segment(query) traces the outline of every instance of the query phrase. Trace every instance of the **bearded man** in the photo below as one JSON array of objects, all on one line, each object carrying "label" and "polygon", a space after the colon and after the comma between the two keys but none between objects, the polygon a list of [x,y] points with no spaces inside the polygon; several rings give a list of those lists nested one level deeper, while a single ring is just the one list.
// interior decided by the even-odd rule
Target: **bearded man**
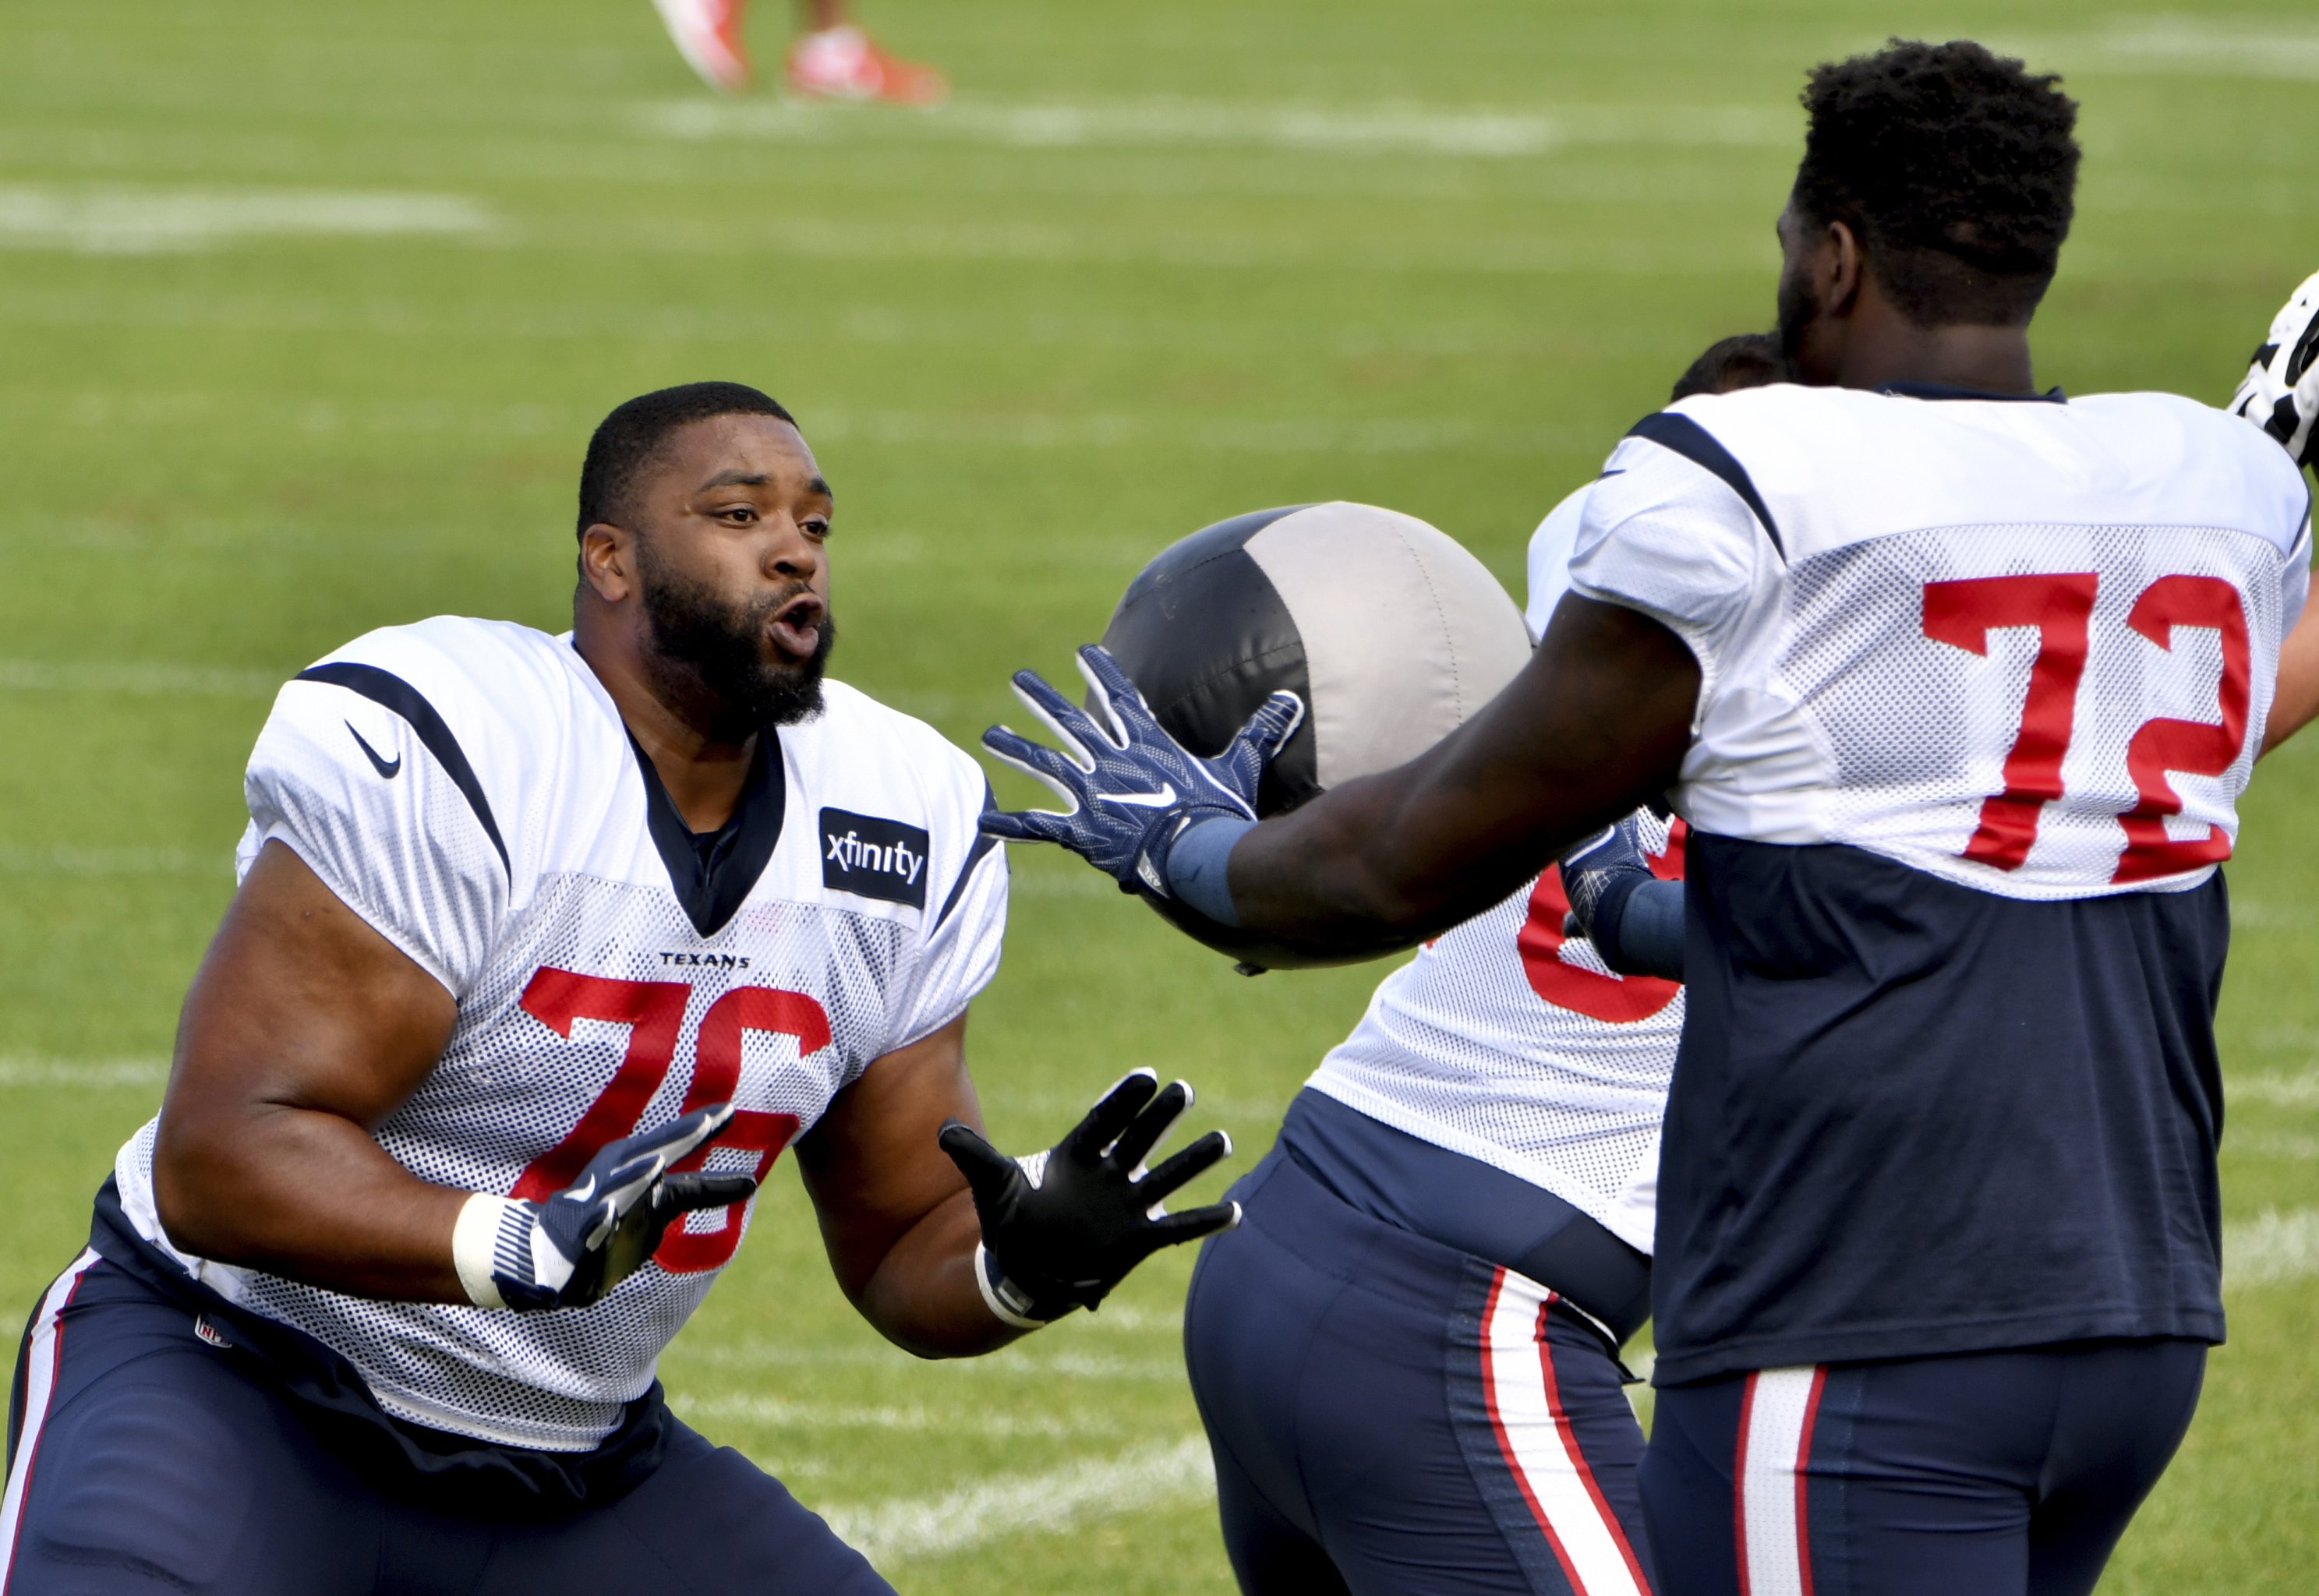
[{"label": "bearded man", "polygon": [[99,1193],[91,1241],[36,1310],[19,1361],[0,1537],[0,1587],[11,1592],[627,1592],[657,1590],[888,1592],[885,1581],[773,1479],[669,1414],[655,1361],[738,1247],[759,1181],[791,1144],[843,1290],[887,1338],[927,1357],[981,1354],[1103,1294],[1150,1251],[1232,1222],[1231,1204],[1154,1218],[1160,1199],[1228,1150],[1220,1134],[1139,1173],[1190,1095],[1141,1070],[1118,1084],[1053,1152],[1020,1167],[983,1142],[962,1045],[969,1002],[996,971],[1007,897],[1004,856],[976,830],[988,791],[973,761],[926,726],[822,675],[830,649],[830,489],[789,412],[753,387],[699,383],[630,400],[597,428],[581,475],[575,628],[563,638],[510,623],[442,617],[362,636],[285,684],[249,761],[239,888],[185,1001],[167,1095]]}]

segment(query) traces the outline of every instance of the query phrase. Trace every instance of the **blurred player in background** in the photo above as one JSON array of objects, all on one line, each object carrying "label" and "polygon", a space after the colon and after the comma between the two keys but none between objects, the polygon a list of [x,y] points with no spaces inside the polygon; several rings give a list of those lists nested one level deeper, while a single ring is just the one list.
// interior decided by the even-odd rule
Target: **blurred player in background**
[{"label": "blurred player in background", "polygon": [[[2281,450],[2221,410],[2164,393],[2069,397],[2036,387],[2027,332],[2073,215],[2075,106],[2055,82],[1970,42],[1894,44],[1810,74],[1805,154],[1782,218],[1779,325],[1799,383],[1688,400],[1638,424],[1590,491],[1566,596],[1530,664],[1491,705],[1420,759],[1258,825],[1221,802],[1120,807],[1190,757],[1173,747],[1107,752],[1078,796],[1090,852],[1219,924],[1324,953],[1403,946],[1484,910],[1577,839],[1666,791],[1686,820],[1687,1013],[1665,1123],[1653,1277],[1658,1402],[1640,1477],[1657,1579],[1671,1596],[1823,1591],[2084,1596],[2189,1425],[2209,1345],[2222,1339],[2216,1008],[2230,927],[2223,879],[2289,628],[2309,590],[2310,490]],[[988,816],[1001,835],[1056,837],[1051,816]]]},{"label": "blurred player in background", "polygon": [[[1379,987],[1363,1021],[1293,1100],[1272,1153],[1233,1190],[1248,1222],[1205,1246],[1186,1310],[1187,1363],[1215,1458],[1223,1531],[1241,1588],[1253,1596],[1487,1591],[1640,1596],[1651,1588],[1634,1473],[1644,1446],[1617,1352],[1647,1317],[1659,1126],[1682,1023],[1683,994],[1674,983],[1609,974],[1584,942],[1564,942],[1565,897],[1554,870],[1426,948]],[[1528,620],[1535,639],[1558,604],[1586,488],[1559,504],[1530,541]],[[1673,399],[1777,380],[1778,340],[1761,333],[1719,341],[1676,383]],[[1663,875],[1680,878],[1683,825],[1646,811],[1637,816],[1641,843]]]},{"label": "blurred player in background", "polygon": [[988,791],[973,761],[931,729],[822,674],[831,646],[829,487],[787,411],[754,388],[701,383],[631,400],[598,428],[582,473],[573,633],[559,638],[515,624],[444,617],[360,637],[284,687],[249,762],[240,887],[187,996],[162,1112],[125,1145],[98,1198],[90,1246],[45,1295],[19,1357],[0,1537],[0,1588],[16,1596],[178,1591],[242,1596],[448,1591],[555,1596],[737,1589],[877,1595],[889,1587],[779,1483],[669,1413],[654,1366],[741,1243],[759,1180],[792,1144],[840,1286],[883,1335],[923,1357],[977,1355],[1099,1298],[1145,1254],[1232,1222],[1228,1204],[1155,1218],[1157,1199],[1227,1150],[1214,1134],[1139,1176],[1189,1094],[1132,1074],[1051,1153],[1019,1166],[982,1141],[963,1043],[969,1003],[997,969],[1008,892],[1003,855],[975,827]]},{"label": "blurred player in background", "polygon": [[[847,0],[799,0],[804,28],[787,53],[785,81],[790,93],[805,98],[878,101],[913,105],[936,104],[947,95],[947,82],[937,69],[891,56],[851,19]],[[746,0],[654,0],[677,50],[708,85],[723,92],[738,92],[749,86],[753,72],[744,37]]]}]

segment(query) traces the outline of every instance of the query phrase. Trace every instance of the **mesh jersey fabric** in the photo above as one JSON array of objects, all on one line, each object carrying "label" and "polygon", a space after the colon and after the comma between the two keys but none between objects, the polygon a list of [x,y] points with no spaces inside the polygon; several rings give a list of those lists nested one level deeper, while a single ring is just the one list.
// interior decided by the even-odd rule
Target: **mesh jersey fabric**
[{"label": "mesh jersey fabric", "polygon": [[[645,776],[614,703],[568,641],[509,623],[444,618],[368,634],[282,690],[248,763],[242,871],[271,841],[287,844],[357,914],[443,982],[458,1001],[453,1036],[428,1080],[375,1131],[380,1146],[419,1177],[450,1186],[541,1196],[573,1179],[595,1147],[707,1102],[733,1100],[739,1112],[706,1156],[706,1168],[764,1171],[871,1062],[950,1022],[996,972],[1007,898],[1004,854],[977,833],[988,788],[976,764],[932,729],[833,681],[821,715],[777,733],[785,793],[770,859],[730,919],[704,934],[688,915],[648,829]],[[689,1215],[648,1264],[593,1308],[532,1313],[362,1299],[175,1252],[153,1210],[151,1161],[157,1120],[132,1136],[115,1163],[123,1210],[134,1227],[228,1300],[311,1334],[347,1358],[396,1417],[499,1444],[575,1452],[596,1445],[651,1383],[660,1350],[695,1309],[738,1244],[754,1204]],[[364,666],[363,690],[317,676]]]},{"label": "mesh jersey fabric", "polygon": [[2278,642],[2302,609],[2309,581],[2310,498],[2299,472],[2265,436],[2220,411],[2170,395],[2135,392],[2055,402],[1957,399],[1781,385],[1681,401],[1623,441],[1589,495],[1570,568],[1574,591],[1651,614],[1685,639],[1701,664],[1701,699],[1674,807],[1704,832],[1772,843],[1850,843],[1957,883],[2024,900],[2197,887],[2226,855],[2270,701]]},{"label": "mesh jersey fabric", "polygon": [[[1568,906],[1556,868],[1430,944],[1380,985],[1358,1027],[1327,1056],[1307,1083],[1313,1089],[1431,1143],[1477,1159],[1553,1193],[1640,1251],[1651,1251],[1661,1115],[1683,1024],[1684,996],[1674,982],[1612,974],[1584,939],[1565,940],[1561,926]],[[1588,491],[1584,487],[1556,507],[1532,536],[1527,618],[1533,636],[1541,633],[1566,586],[1564,569]],[[1656,873],[1672,879],[1682,875],[1682,828],[1647,812],[1639,816]]]},{"label": "mesh jersey fabric", "polygon": [[[1652,1250],[1660,1123],[1683,1021],[1684,996],[1676,982],[1611,974],[1589,942],[1561,934],[1568,900],[1552,867],[1526,888],[1430,943],[1379,985],[1355,1031],[1323,1059],[1307,1086],[1372,1117],[1545,1188],[1644,1253]],[[1682,829],[1646,812],[1640,816],[1656,874],[1672,879],[1682,874]]]},{"label": "mesh jersey fabric", "polygon": [[2212,1030],[2229,924],[2219,875],[2273,688],[2279,641],[2308,590],[2309,494],[2291,461],[2257,429],[2185,399],[2146,393],[2061,401],[1782,386],[1687,400],[1640,423],[1590,491],[1571,567],[1574,591],[1648,613],[1683,637],[1701,665],[1701,698],[1674,804],[1689,821],[1686,1022],[1665,1111],[1654,1276],[1657,1384],[1679,1384],[1767,1366],[1929,1356],[2098,1338],[2221,1338],[2215,1145],[2222,1096]]}]

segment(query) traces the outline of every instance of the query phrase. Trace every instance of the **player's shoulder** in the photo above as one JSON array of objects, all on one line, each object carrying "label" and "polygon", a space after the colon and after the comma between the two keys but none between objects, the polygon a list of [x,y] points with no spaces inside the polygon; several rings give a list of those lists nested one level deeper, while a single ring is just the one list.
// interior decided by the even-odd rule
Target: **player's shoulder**
[{"label": "player's shoulder", "polygon": [[402,775],[409,757],[454,785],[501,850],[519,849],[508,828],[554,806],[553,794],[591,786],[575,777],[627,755],[616,710],[568,641],[517,623],[447,616],[374,630],[333,651],[285,683],[251,757],[249,780],[262,783],[276,778],[344,795],[371,791],[371,772],[388,783]]},{"label": "player's shoulder", "polygon": [[2107,432],[2115,456],[2142,471],[2165,475],[2184,502],[2178,513],[2184,519],[2197,518],[2201,506],[2215,507],[2225,523],[2266,535],[2284,551],[2293,549],[2307,530],[2311,507],[2310,484],[2295,461],[2262,429],[2229,412],[2180,395],[2158,391],[2093,394],[2072,401],[2071,410]]},{"label": "player's shoulder", "polygon": [[781,739],[817,804],[852,809],[858,803],[884,803],[883,814],[908,807],[914,823],[925,825],[927,819],[955,820],[962,813],[969,823],[980,809],[987,783],[976,761],[928,723],[881,702],[850,684],[832,679],[824,681],[822,713],[781,731]]},{"label": "player's shoulder", "polygon": [[1592,484],[1588,482],[1565,496],[1544,518],[1530,537],[1526,556],[1527,592],[1523,614],[1533,642],[1541,636],[1569,582],[1568,568],[1584,519]]},{"label": "player's shoulder", "polygon": [[2297,469],[2258,428],[2200,401],[2168,392],[2008,396],[1908,384],[1877,390],[1778,384],[1726,394],[1692,396],[1644,420],[1630,436],[1633,458],[1612,463],[1654,466],[1664,478],[1719,478],[1774,528],[1790,557],[1908,526],[2002,520],[2224,526],[2257,534],[2286,551],[2302,536],[2310,498]]},{"label": "player's shoulder", "polygon": [[564,641],[519,623],[454,616],[442,616],[381,628],[356,637],[302,672],[294,681],[346,687],[360,691],[418,696],[443,715],[496,707],[502,713],[533,714],[541,700],[569,697],[576,659]]}]

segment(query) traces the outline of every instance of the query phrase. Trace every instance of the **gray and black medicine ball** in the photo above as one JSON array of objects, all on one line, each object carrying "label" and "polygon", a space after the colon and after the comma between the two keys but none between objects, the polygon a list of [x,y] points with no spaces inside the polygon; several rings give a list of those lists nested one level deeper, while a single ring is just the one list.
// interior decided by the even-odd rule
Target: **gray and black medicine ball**
[{"label": "gray and black medicine ball", "polygon": [[[1258,797],[1261,815],[1284,813],[1339,782],[1406,763],[1471,717],[1511,681],[1531,654],[1520,609],[1484,566],[1455,540],[1421,519],[1378,507],[1338,501],[1254,511],[1214,524],[1167,547],[1130,583],[1102,638],[1171,735],[1203,757],[1217,754],[1272,691],[1288,688],[1305,700],[1306,718],[1269,770]],[[1308,962],[1207,922],[1174,904],[1152,899],[1161,913],[1203,941],[1260,968]]]}]

